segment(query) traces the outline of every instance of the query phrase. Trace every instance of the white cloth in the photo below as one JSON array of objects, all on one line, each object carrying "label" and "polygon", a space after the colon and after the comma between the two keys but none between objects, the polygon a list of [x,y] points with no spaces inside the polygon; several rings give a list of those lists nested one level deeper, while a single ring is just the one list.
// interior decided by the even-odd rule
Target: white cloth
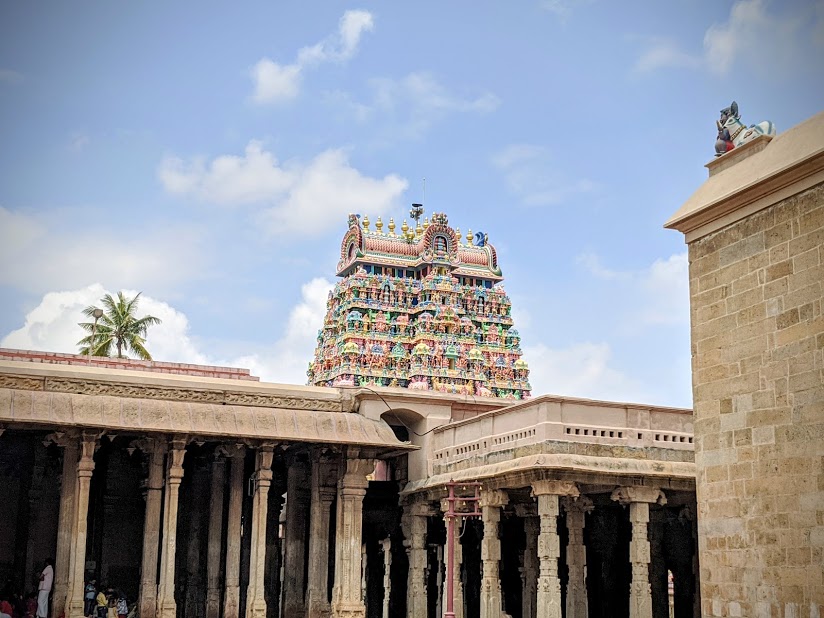
[{"label": "white cloth", "polygon": [[38,590],[43,591],[50,592],[52,588],[54,573],[53,567],[51,565],[47,565],[42,572]]},{"label": "white cloth", "polygon": [[48,604],[50,591],[41,589],[38,593],[37,608],[37,612],[36,614],[37,618],[47,618],[48,614]]}]

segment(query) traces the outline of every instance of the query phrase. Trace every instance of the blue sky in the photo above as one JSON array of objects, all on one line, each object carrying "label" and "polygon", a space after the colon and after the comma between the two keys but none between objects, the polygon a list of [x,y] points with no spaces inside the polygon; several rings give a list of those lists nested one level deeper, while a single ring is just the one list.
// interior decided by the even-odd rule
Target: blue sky
[{"label": "blue sky", "polygon": [[691,406],[686,252],[682,236],[661,225],[707,177],[703,165],[712,158],[717,112],[736,99],[745,123],[771,119],[781,132],[824,109],[824,3],[761,0],[642,2],[537,0],[533,2],[152,2],[121,4],[98,2],[3,2],[0,13],[0,345],[75,352],[81,308],[108,291],[143,291],[143,309],[165,319],[149,336],[148,346],[158,360],[240,364],[269,380],[303,383],[349,211],[402,221],[411,202],[424,199],[427,212],[446,212],[456,228],[486,231],[498,251],[536,392]]}]

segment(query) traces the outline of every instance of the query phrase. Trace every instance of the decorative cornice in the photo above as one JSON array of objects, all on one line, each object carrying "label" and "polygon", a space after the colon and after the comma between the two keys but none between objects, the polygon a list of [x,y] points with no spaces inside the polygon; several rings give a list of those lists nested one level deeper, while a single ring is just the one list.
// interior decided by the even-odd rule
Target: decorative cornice
[{"label": "decorative cornice", "polygon": [[0,388],[11,388],[23,390],[33,390],[40,391],[45,390],[43,378],[20,376],[4,375],[0,375]]},{"label": "decorative cornice", "polygon": [[121,397],[202,403],[238,405],[312,411],[339,412],[351,412],[357,404],[351,396],[336,400],[329,400],[212,389],[183,388],[144,384],[132,384],[100,380],[56,377],[38,377],[11,375],[0,375],[0,388],[35,391]]}]

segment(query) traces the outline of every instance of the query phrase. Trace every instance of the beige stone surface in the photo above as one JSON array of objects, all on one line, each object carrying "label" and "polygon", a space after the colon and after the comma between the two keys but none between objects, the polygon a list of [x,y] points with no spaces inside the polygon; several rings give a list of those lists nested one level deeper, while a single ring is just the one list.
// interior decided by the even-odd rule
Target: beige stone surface
[{"label": "beige stone surface", "polygon": [[374,421],[353,413],[254,407],[92,395],[55,393],[0,388],[0,423],[27,425],[59,424],[64,427],[89,427],[146,433],[170,432],[190,435],[283,440],[319,443],[355,444],[367,446],[414,451],[414,446],[398,441],[390,427],[381,421]]},{"label": "beige stone surface", "polygon": [[[796,178],[784,193],[776,192],[771,203],[716,231],[691,240],[689,247],[696,461],[702,609],[703,616],[817,616],[824,608],[824,313],[824,182],[811,187]],[[760,152],[714,175],[669,223],[698,212],[711,211],[716,203],[766,178],[786,174],[818,157],[824,147],[824,113],[775,138]]]}]

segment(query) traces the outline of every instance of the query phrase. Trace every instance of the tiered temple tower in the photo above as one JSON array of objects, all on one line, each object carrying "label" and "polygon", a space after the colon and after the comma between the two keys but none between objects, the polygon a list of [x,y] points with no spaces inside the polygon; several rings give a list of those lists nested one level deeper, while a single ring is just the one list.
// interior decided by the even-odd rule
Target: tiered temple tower
[{"label": "tiered temple tower", "polygon": [[510,301],[504,290],[496,252],[483,233],[473,235],[471,229],[462,240],[460,231],[449,226],[446,214],[436,213],[420,224],[421,206],[413,205],[414,228],[404,221],[398,234],[392,218],[385,233],[380,217],[372,230],[367,216],[349,215],[349,227],[343,239],[337,275],[343,278],[329,295],[323,328],[319,333],[315,357],[307,372],[310,384],[321,386],[389,386],[516,399],[529,397],[528,366],[522,358],[519,334],[513,326]]}]

